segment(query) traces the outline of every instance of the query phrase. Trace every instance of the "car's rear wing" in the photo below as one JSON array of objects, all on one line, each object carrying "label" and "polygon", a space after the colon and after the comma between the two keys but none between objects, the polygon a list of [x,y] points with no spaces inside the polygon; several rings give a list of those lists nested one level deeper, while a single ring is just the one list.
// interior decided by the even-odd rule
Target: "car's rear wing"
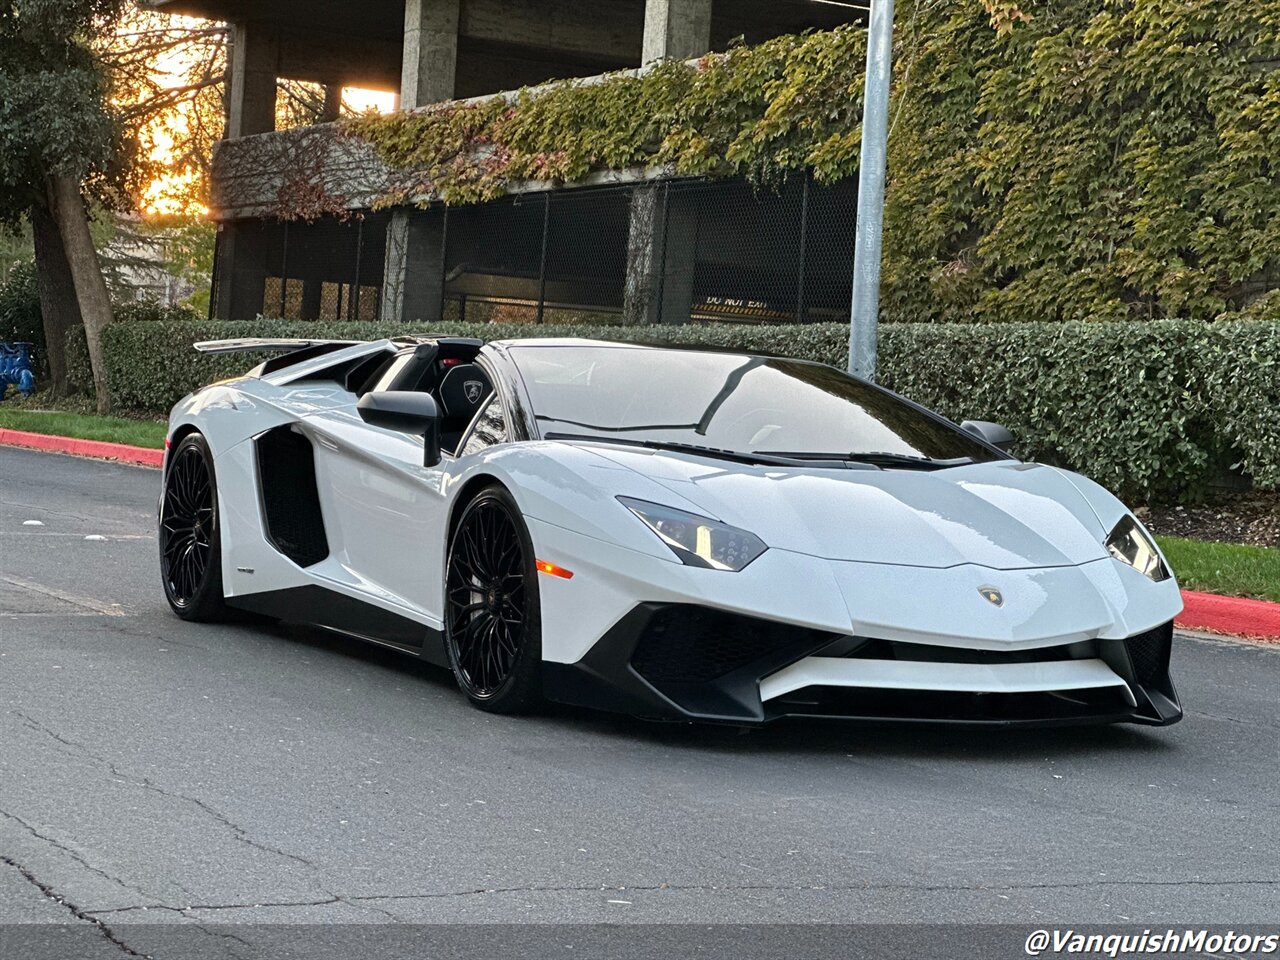
[{"label": "car's rear wing", "polygon": [[212,354],[261,352],[291,351],[323,346],[343,347],[357,345],[364,341],[319,339],[261,338],[238,339],[198,342],[192,345],[197,352]]}]

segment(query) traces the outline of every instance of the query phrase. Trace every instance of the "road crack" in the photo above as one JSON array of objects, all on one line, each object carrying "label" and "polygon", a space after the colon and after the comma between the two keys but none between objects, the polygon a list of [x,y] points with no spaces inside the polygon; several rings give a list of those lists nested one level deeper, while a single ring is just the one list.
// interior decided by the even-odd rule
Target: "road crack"
[{"label": "road crack", "polygon": [[1188,710],[1186,715],[1194,717],[1252,727],[1254,728],[1263,727],[1274,729],[1276,725],[1264,723],[1256,719],[1244,719],[1231,716],[1192,710]]},{"label": "road crack", "polygon": [[150,955],[141,952],[135,949],[122,939],[104,921],[81,908],[56,892],[51,886],[38,879],[32,871],[17,861],[5,855],[0,855],[0,861],[17,870],[27,882],[36,888],[46,899],[63,907],[72,913],[76,918],[97,928],[104,938],[116,946],[120,951],[129,956],[150,959]]},{"label": "road crack", "polygon": [[123,889],[135,894],[147,894],[142,888],[127,883],[89,862],[81,853],[55,838],[41,832],[23,818],[0,808],[0,816],[18,824],[37,839],[52,846],[66,854],[88,871],[119,886]]},{"label": "road crack", "polygon": [[193,804],[213,819],[231,831],[236,840],[261,851],[293,861],[315,870],[317,865],[305,858],[264,842],[254,839],[245,828],[205,801],[197,797],[164,788],[148,778],[131,775],[123,771],[111,760],[96,753],[84,744],[68,739],[29,715],[17,710],[10,710],[12,714],[22,719],[29,728],[41,732],[59,743],[78,751],[107,768],[116,779],[129,784],[158,794],[172,800],[177,800]]},{"label": "road crack", "polygon": [[315,863],[303,857],[266,843],[254,839],[246,829],[206,802],[196,797],[179,792],[167,790],[145,777],[139,778],[129,776],[123,773],[111,761],[105,761],[112,773],[122,780],[170,799],[183,801],[193,804],[232,832],[236,840],[258,850],[296,862],[314,870],[318,868]]},{"label": "road crack", "polygon": [[275,908],[280,909],[327,906],[336,904],[361,905],[377,901],[408,901],[445,899],[507,894],[549,893],[698,892],[875,892],[879,891],[956,892],[1011,892],[1047,889],[1082,889],[1101,886],[1138,886],[1161,887],[1194,886],[1270,886],[1280,884],[1280,879],[1248,879],[1211,880],[1192,879],[1163,881],[1093,880],[1058,883],[1037,883],[1004,885],[928,884],[722,884],[558,885],[468,888],[463,890],[394,894],[334,895],[324,899],[291,901],[262,901],[251,903],[194,904],[182,909],[159,904],[141,904],[88,912],[98,915],[154,910],[206,912]]}]

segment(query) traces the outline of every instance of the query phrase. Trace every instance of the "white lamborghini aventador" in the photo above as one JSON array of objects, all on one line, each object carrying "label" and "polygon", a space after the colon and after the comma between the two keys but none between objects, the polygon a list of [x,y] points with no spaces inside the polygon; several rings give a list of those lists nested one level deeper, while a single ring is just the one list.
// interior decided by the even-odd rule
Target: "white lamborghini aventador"
[{"label": "white lamborghini aventador", "polygon": [[181,401],[172,413],[159,518],[162,583],[173,610],[187,620],[215,620],[233,608],[341,631],[449,666],[472,703],[491,711],[523,711],[545,698],[645,716],[749,724],[790,716],[1002,723],[1175,722],[1182,714],[1169,674],[1173,618],[1182,605],[1177,585],[1147,531],[1120,502],[1086,477],[1010,457],[1008,432],[988,422],[954,424],[899,396],[822,364],[747,354],[574,340],[478,341],[442,336],[368,342],[240,341],[196,345],[205,351],[272,350],[280,353],[239,378],[203,388]]}]

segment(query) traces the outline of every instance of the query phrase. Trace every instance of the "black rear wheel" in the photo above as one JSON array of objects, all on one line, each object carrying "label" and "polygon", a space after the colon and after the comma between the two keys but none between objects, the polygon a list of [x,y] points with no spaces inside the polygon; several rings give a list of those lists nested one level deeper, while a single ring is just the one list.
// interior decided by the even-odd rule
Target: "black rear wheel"
[{"label": "black rear wheel", "polygon": [[159,541],[162,584],[170,607],[183,619],[197,621],[222,620],[227,613],[222,590],[220,537],[215,478],[211,453],[201,434],[190,434],[182,440],[172,452],[166,472],[159,521]]},{"label": "black rear wheel", "polygon": [[491,712],[514,713],[528,710],[541,700],[540,667],[541,658],[540,615],[535,563],[530,538],[515,501],[504,488],[497,486],[487,488],[466,506],[456,526],[450,546],[446,578],[446,639],[450,661],[461,688],[474,705]]}]

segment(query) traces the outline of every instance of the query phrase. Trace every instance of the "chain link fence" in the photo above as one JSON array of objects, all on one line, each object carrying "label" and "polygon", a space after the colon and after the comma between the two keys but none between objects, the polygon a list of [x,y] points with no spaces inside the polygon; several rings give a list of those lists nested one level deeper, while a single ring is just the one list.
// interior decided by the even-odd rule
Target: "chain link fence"
[{"label": "chain link fence", "polygon": [[507,322],[534,323],[683,323],[692,321],[819,322],[848,316],[856,210],[856,184],[820,185],[806,177],[792,177],[779,190],[757,189],[742,180],[671,180],[514,195],[480,205],[385,211],[305,223],[243,222],[223,226],[213,302],[218,316],[238,320],[260,315],[291,319]]}]

